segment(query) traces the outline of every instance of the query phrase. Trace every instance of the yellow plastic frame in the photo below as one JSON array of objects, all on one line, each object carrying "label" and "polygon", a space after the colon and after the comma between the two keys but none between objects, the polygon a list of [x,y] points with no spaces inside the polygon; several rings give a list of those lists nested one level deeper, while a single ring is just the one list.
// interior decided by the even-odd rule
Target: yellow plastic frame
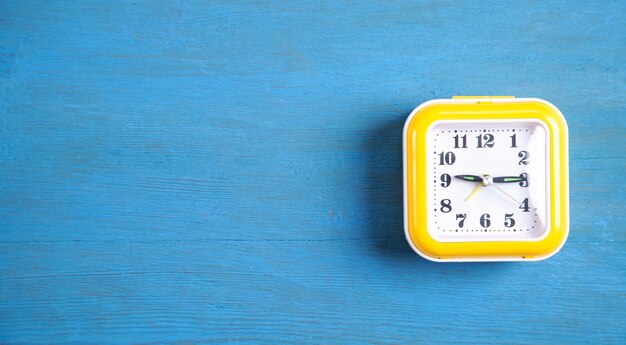
[{"label": "yellow plastic frame", "polygon": [[[405,124],[403,133],[404,173],[404,223],[406,239],[413,249],[424,258],[434,261],[448,262],[455,261],[517,261],[526,260],[533,261],[545,259],[557,253],[566,241],[569,230],[568,143],[568,133],[567,124],[562,114],[554,105],[541,99],[527,98],[477,96],[468,96],[429,101],[417,107],[409,116]],[[426,223],[426,182],[426,133],[432,123],[439,120],[501,120],[503,119],[533,119],[543,122],[549,131],[549,209],[550,215],[545,236],[538,240],[518,241],[451,242],[438,242],[429,235]]]}]

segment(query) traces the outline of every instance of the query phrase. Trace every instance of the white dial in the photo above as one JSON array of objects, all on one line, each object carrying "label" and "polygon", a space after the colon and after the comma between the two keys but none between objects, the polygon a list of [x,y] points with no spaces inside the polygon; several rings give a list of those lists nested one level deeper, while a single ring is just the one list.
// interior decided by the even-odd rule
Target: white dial
[{"label": "white dial", "polygon": [[547,145],[549,132],[541,122],[534,120],[501,120],[495,121],[476,120],[472,121],[437,121],[427,131],[427,199],[429,203],[427,214],[428,232],[435,240],[443,242],[493,241],[507,241],[540,239],[547,233],[548,215],[548,150]]}]

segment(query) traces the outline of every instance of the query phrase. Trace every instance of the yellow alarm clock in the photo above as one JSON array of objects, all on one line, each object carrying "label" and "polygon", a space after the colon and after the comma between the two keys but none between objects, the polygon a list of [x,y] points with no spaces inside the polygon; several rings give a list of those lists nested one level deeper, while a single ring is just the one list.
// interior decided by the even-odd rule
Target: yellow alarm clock
[{"label": "yellow alarm clock", "polygon": [[427,259],[440,262],[469,261],[533,261],[545,259],[558,252],[568,238],[569,226],[568,159],[568,129],[564,117],[554,105],[542,99],[487,96],[463,96],[429,101],[418,106],[406,120],[403,133],[404,193],[404,222],[406,239],[415,252]]}]

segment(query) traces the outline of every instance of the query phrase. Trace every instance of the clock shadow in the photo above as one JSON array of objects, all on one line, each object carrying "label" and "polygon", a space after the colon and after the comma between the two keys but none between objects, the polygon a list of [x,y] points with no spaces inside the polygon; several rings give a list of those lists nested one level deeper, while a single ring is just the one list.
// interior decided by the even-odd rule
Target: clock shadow
[{"label": "clock shadow", "polygon": [[370,130],[367,134],[365,143],[367,156],[364,166],[367,180],[365,187],[366,198],[367,230],[375,253],[384,257],[399,260],[424,260],[416,255],[405,240],[403,226],[403,173],[402,150],[402,137],[403,125],[411,110],[407,109],[406,113],[390,115],[386,114],[386,120]]},{"label": "clock shadow", "polygon": [[444,264],[430,261],[423,258],[413,251],[405,239],[403,220],[403,166],[402,137],[403,127],[406,120],[413,108],[407,108],[406,112],[392,116],[386,115],[387,120],[377,125],[367,133],[365,143],[367,154],[364,167],[366,171],[367,182],[365,186],[366,211],[368,216],[366,224],[371,246],[371,252],[395,266],[420,267],[423,273],[431,270],[435,272],[452,272],[456,271],[463,272],[472,266],[472,271],[496,270],[514,266],[510,263],[504,262],[465,263],[450,263]]}]

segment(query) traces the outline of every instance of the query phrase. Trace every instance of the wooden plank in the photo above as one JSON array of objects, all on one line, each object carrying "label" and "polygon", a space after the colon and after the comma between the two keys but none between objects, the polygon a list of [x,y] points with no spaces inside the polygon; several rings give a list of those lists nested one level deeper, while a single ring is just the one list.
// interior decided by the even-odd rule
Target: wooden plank
[{"label": "wooden plank", "polygon": [[[397,2],[233,3],[84,1],[79,3],[14,1],[0,4],[0,343],[266,343],[621,344],[626,342],[624,197],[626,145],[626,59],[626,2],[614,1],[578,4],[566,2]],[[539,263],[433,264],[414,255],[405,242],[402,227],[401,131],[406,115],[422,101],[464,94],[507,94],[546,98],[564,111],[570,128],[571,236],[560,254]]]}]

